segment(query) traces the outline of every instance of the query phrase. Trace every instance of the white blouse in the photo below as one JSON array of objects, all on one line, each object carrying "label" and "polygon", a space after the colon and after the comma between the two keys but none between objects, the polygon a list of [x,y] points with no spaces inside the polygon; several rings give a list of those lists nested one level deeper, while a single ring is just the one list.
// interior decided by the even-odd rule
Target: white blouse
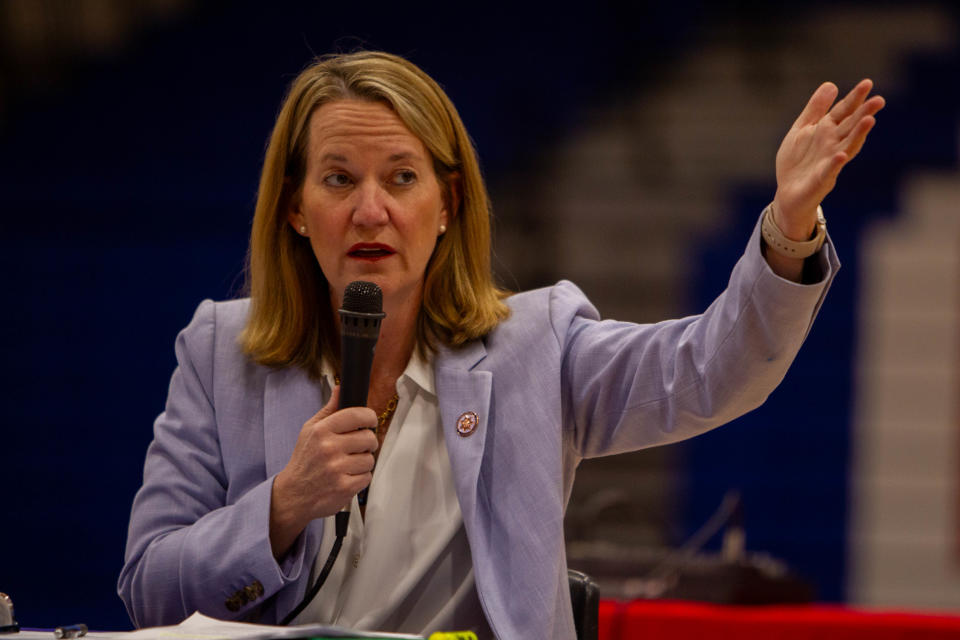
[{"label": "white blouse", "polygon": [[[432,363],[419,357],[415,351],[397,384],[398,406],[378,457],[363,519],[356,496],[352,501],[348,531],[338,557],[326,581],[315,599],[293,622],[334,624],[360,630],[378,630],[427,635],[436,631],[474,630],[480,638],[493,638],[476,594],[471,555],[453,480],[453,473],[442,433]],[[311,575],[311,586],[326,561],[335,540],[334,516],[326,517],[322,542]],[[328,398],[333,384],[333,373],[324,367],[323,376]]]}]

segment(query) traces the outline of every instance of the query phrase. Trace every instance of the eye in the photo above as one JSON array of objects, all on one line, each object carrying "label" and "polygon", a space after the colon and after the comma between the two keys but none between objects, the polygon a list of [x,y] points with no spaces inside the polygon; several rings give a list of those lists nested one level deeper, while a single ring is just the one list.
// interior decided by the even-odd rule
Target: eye
[{"label": "eye", "polygon": [[322,180],[327,186],[339,187],[348,186],[350,183],[350,179],[345,173],[331,173]]},{"label": "eye", "polygon": [[410,185],[416,182],[417,176],[414,171],[405,169],[399,171],[394,174],[392,181],[395,185],[405,186]]}]

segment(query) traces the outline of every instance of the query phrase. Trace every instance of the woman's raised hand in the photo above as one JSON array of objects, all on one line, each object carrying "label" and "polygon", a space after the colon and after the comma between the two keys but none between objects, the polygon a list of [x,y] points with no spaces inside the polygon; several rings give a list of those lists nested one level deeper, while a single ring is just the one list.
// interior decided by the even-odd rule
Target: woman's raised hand
[{"label": "woman's raised hand", "polygon": [[776,155],[776,170],[777,186],[773,213],[775,223],[787,237],[799,241],[809,240],[817,221],[816,211],[822,200],[833,188],[840,170],[860,151],[869,132],[876,122],[874,116],[886,103],[881,96],[868,97],[873,86],[872,80],[864,79],[841,100],[834,104],[839,92],[833,83],[826,82],[816,90],[784,139]]},{"label": "woman's raised hand", "polygon": [[271,497],[270,524],[270,539],[274,557],[278,559],[285,554],[301,532],[311,520],[332,515],[349,504],[353,496],[370,484],[375,460],[373,453],[379,447],[375,431],[377,424],[376,412],[367,407],[354,407],[338,410],[340,387],[336,386],[328,403],[303,426],[290,461],[274,480]]}]

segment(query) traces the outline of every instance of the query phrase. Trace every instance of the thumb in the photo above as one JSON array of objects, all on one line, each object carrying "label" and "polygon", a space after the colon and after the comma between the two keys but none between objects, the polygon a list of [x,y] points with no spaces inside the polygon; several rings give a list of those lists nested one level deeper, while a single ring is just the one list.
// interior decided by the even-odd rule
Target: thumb
[{"label": "thumb", "polygon": [[340,385],[334,385],[330,398],[326,404],[312,419],[316,421],[323,420],[338,410],[340,390]]}]

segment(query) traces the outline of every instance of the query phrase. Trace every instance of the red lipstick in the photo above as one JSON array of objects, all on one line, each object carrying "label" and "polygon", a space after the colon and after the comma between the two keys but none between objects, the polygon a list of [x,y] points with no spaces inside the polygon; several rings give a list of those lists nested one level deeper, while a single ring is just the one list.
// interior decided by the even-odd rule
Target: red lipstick
[{"label": "red lipstick", "polygon": [[348,256],[355,259],[370,261],[377,261],[389,257],[397,252],[389,245],[381,243],[356,243],[350,247],[347,253]]}]

